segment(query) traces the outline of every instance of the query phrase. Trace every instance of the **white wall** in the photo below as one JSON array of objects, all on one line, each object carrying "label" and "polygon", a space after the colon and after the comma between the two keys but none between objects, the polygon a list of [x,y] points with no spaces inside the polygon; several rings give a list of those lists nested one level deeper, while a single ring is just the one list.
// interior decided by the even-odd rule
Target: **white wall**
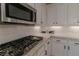
[{"label": "white wall", "polygon": [[49,30],[51,30],[55,31],[55,34],[53,34],[59,36],[63,36],[67,37],[65,36],[70,37],[78,37],[79,39],[79,26],[69,26],[67,27],[63,26],[65,27],[61,26],[56,27],[58,26],[54,27],[56,26],[49,28]]},{"label": "white wall", "polygon": [[55,34],[53,35],[62,36],[66,36],[69,37],[67,36],[72,37],[79,37],[79,26],[72,27],[72,26],[67,27],[63,26],[65,27],[61,26],[58,26],[54,27],[56,26],[50,27],[44,27],[42,28],[38,26],[25,26],[21,25],[23,26],[19,25],[0,25],[0,44],[14,40],[18,39],[19,38],[30,35],[34,35],[39,36],[40,34],[40,36],[44,35],[41,33],[41,29],[44,30],[51,30],[55,31]]},{"label": "white wall", "polygon": [[[40,35],[40,28],[32,26],[25,26],[21,25],[23,26],[19,25],[0,25],[0,44],[14,40],[15,40],[22,37],[30,35],[36,35]],[[37,34],[37,33],[38,33],[39,34]]]}]

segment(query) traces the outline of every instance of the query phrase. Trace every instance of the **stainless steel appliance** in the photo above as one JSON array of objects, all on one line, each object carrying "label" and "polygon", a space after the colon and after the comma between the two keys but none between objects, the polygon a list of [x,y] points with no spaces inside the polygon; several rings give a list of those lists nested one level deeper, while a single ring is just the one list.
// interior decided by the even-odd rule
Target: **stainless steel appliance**
[{"label": "stainless steel appliance", "polygon": [[0,4],[1,8],[0,6],[1,14],[0,12],[1,16],[0,14],[1,18],[0,20],[2,21],[0,22],[8,22],[21,23],[31,24],[35,24],[36,20],[36,9],[33,8],[27,4],[23,3],[2,3]]},{"label": "stainless steel appliance", "polygon": [[1,44],[0,47],[0,56],[19,56],[24,54],[25,52],[27,54],[30,50],[40,42],[43,40],[43,37],[34,36],[30,35],[30,36],[23,37],[15,40],[13,41],[8,42],[4,44]]}]

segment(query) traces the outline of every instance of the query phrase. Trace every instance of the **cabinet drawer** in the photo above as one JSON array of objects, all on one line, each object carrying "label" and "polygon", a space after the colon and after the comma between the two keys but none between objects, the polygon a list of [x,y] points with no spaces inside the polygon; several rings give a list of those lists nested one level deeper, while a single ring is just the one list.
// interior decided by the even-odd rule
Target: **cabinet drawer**
[{"label": "cabinet drawer", "polygon": [[52,42],[63,43],[67,43],[67,40],[65,40],[56,38],[52,40],[54,41]]},{"label": "cabinet drawer", "polygon": [[35,8],[35,4],[33,3],[26,3],[29,5],[33,8]]},{"label": "cabinet drawer", "polygon": [[75,45],[79,45],[79,41],[75,40],[71,40],[70,39],[69,44]]}]

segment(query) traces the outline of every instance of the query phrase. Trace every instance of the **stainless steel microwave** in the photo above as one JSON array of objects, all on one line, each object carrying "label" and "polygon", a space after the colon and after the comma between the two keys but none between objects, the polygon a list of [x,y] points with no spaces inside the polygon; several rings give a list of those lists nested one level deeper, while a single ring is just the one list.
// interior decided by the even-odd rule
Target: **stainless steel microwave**
[{"label": "stainless steel microwave", "polygon": [[35,24],[36,20],[36,9],[32,8],[32,7],[25,3],[1,3],[0,6],[0,18],[1,22],[8,22],[21,23],[31,24]]}]

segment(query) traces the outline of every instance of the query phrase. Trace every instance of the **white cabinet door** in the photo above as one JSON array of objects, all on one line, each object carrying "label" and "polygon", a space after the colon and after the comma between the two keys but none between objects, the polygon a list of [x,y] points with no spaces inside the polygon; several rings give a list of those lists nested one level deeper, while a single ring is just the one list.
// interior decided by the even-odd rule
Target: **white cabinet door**
[{"label": "white cabinet door", "polygon": [[69,3],[68,6],[68,24],[71,25],[79,25],[79,4],[77,3]]},{"label": "white cabinet door", "polygon": [[42,7],[41,3],[35,3],[35,7],[37,11],[36,20],[36,25],[41,25],[42,21],[42,16],[41,18],[42,14],[41,15],[42,11]]},{"label": "white cabinet door", "polygon": [[53,4],[47,5],[47,14],[48,18],[47,16],[48,21],[48,25],[51,26],[56,25],[61,26],[62,25],[66,25],[67,19],[67,4],[61,3],[57,3]]},{"label": "white cabinet door", "polygon": [[41,4],[42,12],[41,10],[42,15],[41,13],[42,21],[42,22],[41,26],[46,26],[47,25],[46,22],[47,24],[46,12],[46,5],[45,4]]},{"label": "white cabinet door", "polygon": [[47,46],[47,56],[51,56],[52,54],[52,43],[50,37],[46,44],[47,44],[46,48]]},{"label": "white cabinet door", "polygon": [[35,7],[37,10],[37,21],[36,25],[46,26],[46,5],[45,4],[37,3],[36,2]]},{"label": "white cabinet door", "polygon": [[29,5],[34,8],[35,8],[35,3],[26,3]]},{"label": "white cabinet door", "polygon": [[79,41],[73,41],[75,40],[69,42],[68,53],[69,56],[79,56]]},{"label": "white cabinet door", "polygon": [[45,56],[45,49],[43,45],[42,47],[40,47],[37,51],[37,56]]},{"label": "white cabinet door", "polygon": [[58,39],[54,38],[56,39],[53,39],[52,46],[52,55],[55,56],[63,56],[67,55],[66,45],[66,41],[64,40]]},{"label": "white cabinet door", "polygon": [[56,15],[57,11],[56,13],[56,5],[54,4],[50,4],[48,5],[47,6],[47,24],[48,26],[52,26],[57,24]]},{"label": "white cabinet door", "polygon": [[67,4],[63,3],[60,3],[56,4],[56,7],[57,13],[56,13],[57,25],[62,26],[67,24]]}]

